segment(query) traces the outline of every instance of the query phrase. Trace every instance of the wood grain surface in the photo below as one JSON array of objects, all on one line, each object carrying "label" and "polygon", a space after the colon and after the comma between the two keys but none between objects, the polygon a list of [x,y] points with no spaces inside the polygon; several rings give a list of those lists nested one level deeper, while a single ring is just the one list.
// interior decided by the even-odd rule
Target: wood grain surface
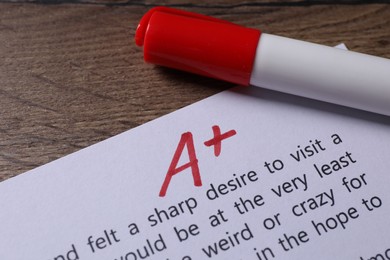
[{"label": "wood grain surface", "polygon": [[151,7],[161,4],[177,7],[229,20],[243,25],[261,29],[266,32],[333,46],[343,41],[352,50],[390,58],[390,6],[384,1],[332,1],[259,1],[255,2],[226,0],[210,1],[117,1],[99,0],[95,1],[73,0],[0,0],[0,180],[4,180],[127,130],[188,105],[233,86],[234,85],[185,73],[144,64],[142,50],[135,45],[133,40],[135,29],[140,18]]}]

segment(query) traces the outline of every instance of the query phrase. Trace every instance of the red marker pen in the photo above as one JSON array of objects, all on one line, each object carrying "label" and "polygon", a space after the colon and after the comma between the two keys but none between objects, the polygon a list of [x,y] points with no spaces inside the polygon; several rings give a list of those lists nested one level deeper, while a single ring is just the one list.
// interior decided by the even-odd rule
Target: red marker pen
[{"label": "red marker pen", "polygon": [[390,116],[390,60],[369,55],[263,33],[258,30],[244,27],[219,19],[199,14],[165,7],[156,7],[147,12],[139,23],[135,37],[137,45],[144,46],[144,58],[146,62],[152,63],[228,81],[242,85],[253,85],[301,96],[374,112]]}]

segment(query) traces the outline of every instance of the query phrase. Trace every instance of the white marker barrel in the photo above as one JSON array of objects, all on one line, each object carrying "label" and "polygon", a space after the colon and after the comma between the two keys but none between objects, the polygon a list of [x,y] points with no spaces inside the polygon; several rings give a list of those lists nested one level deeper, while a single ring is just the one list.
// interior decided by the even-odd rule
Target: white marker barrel
[{"label": "white marker barrel", "polygon": [[390,60],[378,57],[316,44],[262,33],[258,45],[250,81],[252,85],[314,99],[374,112],[390,116]]}]

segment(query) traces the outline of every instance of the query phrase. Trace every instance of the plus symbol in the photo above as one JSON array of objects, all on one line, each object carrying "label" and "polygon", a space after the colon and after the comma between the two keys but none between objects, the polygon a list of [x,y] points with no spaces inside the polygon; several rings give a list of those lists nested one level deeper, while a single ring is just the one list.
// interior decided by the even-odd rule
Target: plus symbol
[{"label": "plus symbol", "polygon": [[221,143],[223,140],[233,136],[236,135],[236,131],[235,130],[231,130],[225,133],[221,134],[220,127],[216,125],[215,124],[212,128],[214,136],[213,138],[209,140],[204,142],[204,145],[208,146],[206,147],[214,146],[214,153],[217,158],[220,155],[221,151]]}]

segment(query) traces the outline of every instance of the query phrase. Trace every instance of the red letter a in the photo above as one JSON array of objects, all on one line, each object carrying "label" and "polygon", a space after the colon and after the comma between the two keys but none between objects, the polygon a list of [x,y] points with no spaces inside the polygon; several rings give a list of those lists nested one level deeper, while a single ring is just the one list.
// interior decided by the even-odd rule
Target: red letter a
[{"label": "red letter a", "polygon": [[[174,155],[163,183],[159,195],[160,197],[164,197],[172,177],[174,175],[190,167],[191,167],[194,183],[195,186],[202,186],[200,174],[198,166],[198,160],[197,160],[193,141],[193,137],[191,132],[187,132],[182,134],[181,138]],[[179,167],[177,165],[182,154],[185,146],[187,146],[187,149],[189,158],[189,162]]]}]

